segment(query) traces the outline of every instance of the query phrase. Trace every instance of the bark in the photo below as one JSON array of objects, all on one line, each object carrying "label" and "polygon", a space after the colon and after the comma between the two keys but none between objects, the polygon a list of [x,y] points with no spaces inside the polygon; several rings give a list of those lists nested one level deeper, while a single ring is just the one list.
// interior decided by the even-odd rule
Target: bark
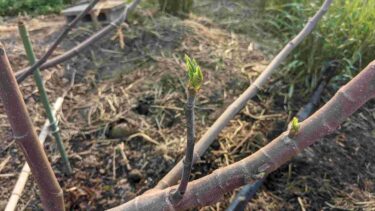
[{"label": "bark", "polygon": [[347,84],[340,89],[331,100],[330,100],[320,109],[310,117],[301,123],[299,131],[292,138],[288,136],[289,132],[285,132],[257,152],[242,160],[226,167],[216,170],[211,174],[200,179],[190,182],[183,199],[179,202],[177,206],[173,206],[169,200],[170,192],[176,187],[171,187],[164,190],[154,190],[110,210],[114,211],[123,210],[129,211],[170,210],[184,210],[195,207],[211,204],[219,200],[223,194],[246,184],[262,179],[268,174],[287,162],[294,156],[323,137],[333,132],[349,116],[369,100],[375,97],[375,60],[366,67],[366,68]]},{"label": "bark", "polygon": [[[17,204],[22,195],[22,193],[26,184],[30,174],[31,174],[29,165],[25,162],[22,169],[9,199],[4,211],[12,211],[16,210]],[[38,138],[42,145],[47,137],[50,131],[49,129],[50,124],[50,120],[47,120],[42,128]],[[54,116],[61,107],[63,102],[63,98],[59,97],[54,104],[53,111]]]},{"label": "bark", "polygon": [[194,110],[196,94],[196,90],[193,88],[189,87],[188,92],[188,97],[186,107],[187,130],[187,143],[184,161],[183,159],[184,168],[182,172],[180,185],[178,187],[172,195],[171,198],[172,203],[176,204],[177,203],[182,199],[188,185],[192,167],[192,163],[195,143],[195,119]]},{"label": "bark", "polygon": [[[75,47],[71,49],[63,54],[55,57],[50,60],[46,61],[44,64],[39,67],[40,71],[52,67],[65,61],[73,57],[85,49],[93,43],[101,39],[111,31],[115,29],[120,26],[120,24],[124,22],[127,17],[129,12],[133,10],[139,4],[140,0],[134,0],[132,3],[125,7],[124,11],[118,18],[102,29],[91,36]],[[32,72],[30,67],[28,67],[22,70],[16,72],[17,81],[20,83]]]},{"label": "bark", "polygon": [[[306,25],[298,35],[285,46],[262,73],[249,88],[234,101],[214,123],[207,131],[198,142],[196,146],[194,154],[193,163],[195,163],[203,154],[217,137],[220,132],[239,111],[246,105],[248,100],[255,96],[260,88],[265,85],[267,81],[270,77],[289,54],[298,44],[302,42],[307,35],[311,33],[314,28],[323,15],[325,14],[333,0],[325,0],[322,6],[316,14],[310,19]],[[176,184],[183,167],[182,160],[156,185],[155,189],[163,189],[175,184]]]},{"label": "bark", "polygon": [[50,164],[44,151],[43,147],[39,141],[31,121],[21,94],[3,46],[0,43],[0,96],[10,123],[14,135],[14,139],[21,149],[30,167],[41,194],[41,200],[45,210],[58,211],[64,210],[64,206],[63,193],[54,174]]},{"label": "bark", "polygon": [[[299,122],[301,122],[308,118],[318,106],[323,90],[334,75],[332,72],[337,72],[334,70],[338,67],[332,63],[323,71],[327,77],[324,77],[315,90],[309,100],[308,103],[303,106],[298,112],[296,116]],[[258,189],[262,186],[264,180],[258,180],[253,184],[249,184],[244,186],[239,192],[226,210],[227,211],[231,211],[244,210],[249,202],[253,197],[256,193]]]}]

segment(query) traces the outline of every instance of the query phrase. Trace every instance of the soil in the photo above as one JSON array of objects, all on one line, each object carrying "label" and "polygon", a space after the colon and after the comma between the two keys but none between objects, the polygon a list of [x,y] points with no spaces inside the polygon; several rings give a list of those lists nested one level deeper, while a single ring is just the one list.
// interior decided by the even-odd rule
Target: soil
[{"label": "soil", "polygon": [[[196,114],[197,122],[197,138],[201,136],[226,107],[254,80],[269,62],[269,56],[264,45],[254,41],[253,36],[238,20],[243,19],[248,10],[238,9],[238,5],[224,1],[202,1],[202,5],[212,9],[212,15],[198,11],[185,20],[161,15],[146,7],[138,10],[121,30],[123,38],[115,31],[71,60],[42,72],[51,103],[67,91],[62,109],[58,116],[62,135],[74,171],[73,175],[64,175],[64,167],[51,136],[46,139],[45,148],[64,193],[67,210],[101,210],[121,204],[153,187],[183,156],[186,138],[184,111],[186,79],[182,57],[185,53],[196,59],[203,69],[205,80],[197,100]],[[340,129],[306,150],[280,169],[268,176],[262,187],[248,205],[247,210],[375,210],[375,119],[375,100],[368,103],[345,122]],[[253,153],[286,129],[287,122],[310,97],[304,96],[292,102],[284,102],[284,93],[279,93],[277,87],[283,82],[274,79],[232,120],[198,163],[193,167],[193,180],[210,173],[217,168],[231,164]],[[24,162],[24,157],[12,139],[12,133],[2,106],[0,103],[0,209],[4,209]],[[56,15],[33,17],[23,17],[29,29],[36,53],[40,58],[64,25],[63,17]],[[17,18],[5,18],[0,28],[0,41],[5,45],[8,56],[15,71],[27,66],[27,60],[17,32]],[[20,87],[33,122],[38,132],[44,123],[45,117],[34,82],[29,78]],[[18,210],[42,210],[36,186],[31,176],[18,204]],[[82,25],[73,30],[54,55],[58,55],[85,39],[97,29],[90,25]],[[235,191],[213,205],[194,210],[224,210],[235,197]],[[321,106],[337,91],[328,86],[322,97]],[[229,27],[218,14],[222,14],[223,9],[234,17]],[[286,104],[293,105],[290,110]]]}]

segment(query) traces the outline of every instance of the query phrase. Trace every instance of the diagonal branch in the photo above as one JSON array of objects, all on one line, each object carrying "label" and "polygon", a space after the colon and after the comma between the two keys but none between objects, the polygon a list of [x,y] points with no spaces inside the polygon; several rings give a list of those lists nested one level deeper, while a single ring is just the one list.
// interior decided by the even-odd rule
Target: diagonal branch
[{"label": "diagonal branch", "polygon": [[[278,67],[285,59],[294,48],[303,41],[306,36],[311,33],[314,28],[323,15],[325,14],[333,0],[326,0],[321,7],[317,12],[308,22],[299,34],[286,45],[272,61],[262,73],[249,88],[234,101],[214,123],[207,131],[198,142],[196,146],[193,161],[194,164],[203,154],[217,137],[220,132],[229,122],[246,104],[248,100],[255,96],[260,88],[264,86],[271,75],[275,72]],[[182,160],[156,185],[155,189],[163,189],[175,184],[176,184],[183,167]]]},{"label": "diagonal branch", "polygon": [[[335,61],[331,61],[324,71],[324,77],[315,90],[309,100],[308,103],[303,106],[298,112],[296,116],[299,122],[303,121],[311,115],[318,105],[319,101],[320,101],[321,95],[324,89],[333,76],[332,72],[336,72],[337,65]],[[245,209],[248,203],[254,196],[259,188],[262,186],[264,179],[262,179],[257,181],[252,184],[245,185],[239,192],[226,210],[226,211],[230,211],[243,210]]]},{"label": "diagonal branch", "polygon": [[[93,43],[99,40],[105,36],[108,33],[119,26],[127,18],[129,12],[133,10],[139,4],[140,0],[134,0],[131,4],[125,7],[124,11],[118,18],[102,29],[91,36],[75,47],[71,49],[63,54],[55,57],[50,60],[47,61],[42,65],[39,68],[41,71],[48,68],[52,67],[65,61],[71,58],[89,46]],[[20,83],[29,75],[35,70],[30,69],[33,68],[34,64],[33,66],[16,72],[16,74],[17,82]]]},{"label": "diagonal branch", "polygon": [[47,60],[52,54],[57,47],[67,35],[74,26],[96,5],[99,0],[93,0],[74,20],[68,23],[63,31],[42,57],[41,59],[36,62],[21,75],[17,78],[18,83],[20,83],[39,68],[42,64],[44,64]]},{"label": "diagonal branch", "polygon": [[257,152],[242,160],[226,167],[216,170],[211,174],[200,179],[191,182],[188,187],[182,200],[174,207],[168,199],[171,192],[175,187],[171,187],[164,190],[154,190],[110,210],[115,211],[123,210],[130,211],[169,210],[184,210],[195,207],[211,204],[219,200],[223,194],[243,185],[254,182],[265,177],[268,174],[274,171],[289,160],[294,156],[323,137],[335,131],[343,121],[370,99],[375,98],[375,60],[360,73],[348,83],[339,90],[326,104],[310,117],[301,123],[300,128],[296,134],[291,137],[289,135],[289,131],[285,132]]}]

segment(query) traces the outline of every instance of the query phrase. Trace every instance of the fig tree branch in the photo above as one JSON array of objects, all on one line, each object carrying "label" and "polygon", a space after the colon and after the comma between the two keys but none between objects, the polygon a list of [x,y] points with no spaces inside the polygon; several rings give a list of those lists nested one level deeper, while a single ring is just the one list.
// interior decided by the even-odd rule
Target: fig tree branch
[{"label": "fig tree branch", "polygon": [[34,178],[39,187],[42,204],[44,209],[50,211],[64,211],[64,206],[63,193],[54,174],[45,152],[42,145],[39,141],[25,105],[23,99],[4,49],[0,43],[0,98],[5,110],[13,132],[15,141],[21,149],[32,172]]},{"label": "fig tree branch", "polygon": [[[195,163],[203,154],[217,137],[220,132],[239,111],[246,105],[247,101],[256,95],[259,89],[265,85],[267,81],[294,48],[303,41],[306,36],[309,35],[323,15],[327,12],[332,0],[325,0],[322,6],[317,12],[307,23],[304,28],[300,31],[298,35],[287,44],[272,61],[256,80],[233,102],[205,133],[197,143],[195,149],[193,163]],[[183,165],[182,160],[155,186],[155,189],[163,189],[175,184],[177,181],[182,171]]]},{"label": "fig tree branch", "polygon": [[178,187],[171,196],[171,202],[174,204],[178,203],[183,197],[187,187],[191,173],[193,156],[195,143],[195,115],[194,111],[195,103],[196,96],[203,82],[203,75],[200,68],[197,63],[195,59],[189,59],[191,58],[185,54],[186,66],[189,79],[187,95],[186,111],[187,127],[187,144],[185,152],[185,156],[183,160],[184,166],[181,177],[180,183]]},{"label": "fig tree branch", "polygon": [[[319,102],[321,98],[321,95],[324,89],[333,76],[336,71],[337,66],[335,61],[331,61],[328,65],[323,72],[324,76],[323,78],[311,96],[308,102],[298,111],[296,115],[297,119],[301,122],[308,118],[318,106]],[[254,196],[259,188],[262,186],[264,179],[262,179],[257,181],[252,184],[245,185],[238,193],[235,198],[230,205],[225,211],[230,211],[245,210],[247,204]]]},{"label": "fig tree branch", "polygon": [[269,173],[273,172],[303,150],[317,141],[321,138],[335,131],[343,121],[370,99],[375,98],[375,60],[360,73],[348,83],[344,86],[321,108],[311,116],[301,123],[297,132],[291,137],[289,131],[284,132],[267,145],[245,159],[225,167],[216,170],[209,175],[194,181],[190,182],[183,198],[177,205],[173,205],[168,198],[175,186],[162,190],[153,190],[111,210],[116,211],[122,210],[131,211],[170,210],[185,210],[190,208],[208,205],[218,201],[223,195],[223,194],[246,184],[250,184],[265,177]]},{"label": "fig tree branch", "polygon": [[[13,189],[10,197],[4,211],[12,211],[16,210],[16,207],[18,202],[22,195],[22,193],[25,187],[28,180],[29,176],[31,173],[29,165],[25,163],[20,173],[16,183]],[[51,121],[47,120],[42,128],[38,138],[42,145],[43,145],[50,131],[50,122]],[[58,111],[62,107],[63,101],[63,97],[58,97],[53,106],[53,110],[52,111],[55,116]]]}]

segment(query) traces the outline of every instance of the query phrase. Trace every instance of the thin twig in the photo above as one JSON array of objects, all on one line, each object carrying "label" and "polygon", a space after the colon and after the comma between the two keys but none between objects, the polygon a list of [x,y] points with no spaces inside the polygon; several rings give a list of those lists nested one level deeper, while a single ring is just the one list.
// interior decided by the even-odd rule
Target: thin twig
[{"label": "thin twig", "polygon": [[185,156],[183,160],[184,167],[183,169],[180,183],[178,187],[175,191],[171,196],[171,199],[172,203],[176,203],[181,200],[186,190],[189,180],[193,162],[192,164],[195,142],[195,121],[194,108],[195,104],[196,92],[193,88],[189,88],[191,89],[188,89],[186,109],[187,129],[187,143],[185,152]]},{"label": "thin twig", "polygon": [[188,55],[185,55],[185,63],[189,80],[188,79],[187,96],[186,110],[187,128],[187,143],[185,152],[185,156],[183,160],[184,167],[182,172],[181,179],[180,183],[177,189],[170,195],[170,199],[173,205],[177,204],[183,197],[188,185],[192,167],[193,163],[194,150],[195,142],[195,113],[194,115],[195,99],[197,94],[200,88],[203,83],[203,74],[200,68],[195,59],[191,59]]}]

